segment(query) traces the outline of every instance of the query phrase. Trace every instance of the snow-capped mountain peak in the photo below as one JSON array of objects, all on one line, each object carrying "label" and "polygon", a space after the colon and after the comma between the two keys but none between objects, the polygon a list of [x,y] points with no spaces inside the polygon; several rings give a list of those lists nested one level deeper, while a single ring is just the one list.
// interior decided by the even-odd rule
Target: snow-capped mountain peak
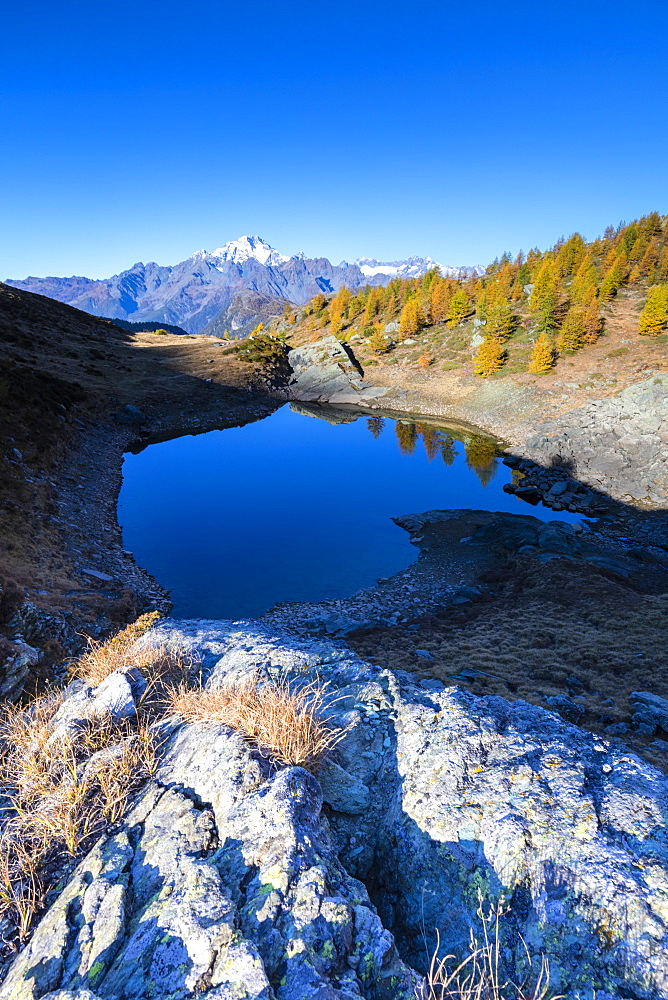
[{"label": "snow-capped mountain peak", "polygon": [[419,277],[434,267],[438,268],[443,276],[453,276],[457,277],[471,273],[482,273],[485,269],[481,267],[454,267],[442,264],[429,257],[412,256],[406,259],[388,262],[366,257],[357,259],[355,263],[366,277],[372,278],[380,275],[407,278]]},{"label": "snow-capped mountain peak", "polygon": [[207,258],[213,263],[231,263],[242,264],[250,259],[254,259],[264,266],[276,266],[288,261],[290,257],[282,254],[273,248],[260,237],[246,235],[228,242],[221,247],[207,254]]}]

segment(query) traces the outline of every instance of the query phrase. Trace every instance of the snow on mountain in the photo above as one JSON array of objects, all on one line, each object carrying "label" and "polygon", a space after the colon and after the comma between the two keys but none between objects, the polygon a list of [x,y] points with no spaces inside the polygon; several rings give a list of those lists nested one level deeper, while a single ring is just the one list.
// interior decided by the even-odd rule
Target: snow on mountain
[{"label": "snow on mountain", "polygon": [[472,273],[484,273],[485,268],[481,266],[469,267],[455,267],[441,264],[430,257],[413,256],[403,260],[383,262],[373,258],[359,258],[354,262],[365,276],[370,278],[385,275],[393,277],[411,278],[420,276],[436,266],[444,277],[456,277],[465,276]]},{"label": "snow on mountain", "polygon": [[219,248],[208,253],[202,251],[198,252],[216,266],[228,263],[242,264],[249,260],[254,259],[264,266],[279,266],[292,258],[280,253],[259,237],[245,235],[235,240],[230,241]]},{"label": "snow on mountain", "polygon": [[[134,264],[130,269],[105,279],[50,277],[19,280],[7,279],[8,284],[57,299],[95,315],[138,322],[165,323],[179,326],[196,334],[222,317],[226,326],[234,320],[251,322],[253,302],[260,318],[280,300],[302,305],[318,293],[331,294],[344,285],[354,290],[367,284],[383,286],[395,277],[418,277],[435,265],[446,275],[461,276],[483,272],[483,268],[453,268],[438,264],[430,258],[412,257],[405,260],[385,262],[370,258],[334,265],[326,258],[308,258],[302,253],[290,256],[280,253],[259,237],[244,235],[212,251],[200,250],[186,260],[172,266],[161,266],[154,262]],[[246,290],[254,293],[255,299],[243,294]]]},{"label": "snow on mountain", "polygon": [[[192,258],[203,259],[220,269],[222,265],[230,263],[242,264],[252,259],[265,266],[270,267],[280,266],[292,259],[305,260],[305,254],[299,253],[291,256],[282,254],[258,236],[245,235],[224,245],[213,251],[199,250]],[[353,262],[353,266],[357,266],[365,277],[374,278],[381,276],[410,278],[421,276],[434,267],[438,267],[443,275],[458,277],[473,273],[484,273],[484,267],[455,267],[441,264],[430,257],[413,256],[403,260],[389,261],[380,261],[374,258],[364,257]],[[341,261],[340,267],[347,268],[352,266],[345,261]]]}]

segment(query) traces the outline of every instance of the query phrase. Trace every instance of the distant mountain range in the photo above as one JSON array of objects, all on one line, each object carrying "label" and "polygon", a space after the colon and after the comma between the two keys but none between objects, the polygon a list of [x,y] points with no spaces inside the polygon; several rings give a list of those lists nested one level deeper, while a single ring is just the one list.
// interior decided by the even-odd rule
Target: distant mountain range
[{"label": "distant mountain range", "polygon": [[220,336],[226,327],[238,335],[245,333],[259,319],[265,320],[281,312],[286,301],[302,305],[318,292],[330,293],[345,285],[352,289],[368,284],[385,285],[395,277],[417,277],[436,265],[444,275],[461,276],[485,271],[482,267],[452,267],[439,264],[430,258],[415,257],[386,263],[369,257],[333,266],[327,258],[308,258],[301,254],[289,256],[280,253],[258,236],[243,236],[211,252],[201,250],[174,266],[161,266],[155,263],[137,263],[124,272],[106,279],[92,279],[84,277],[29,277],[23,280],[7,279],[7,284],[56,299],[98,316],[131,321],[177,325],[190,333],[208,332]]}]

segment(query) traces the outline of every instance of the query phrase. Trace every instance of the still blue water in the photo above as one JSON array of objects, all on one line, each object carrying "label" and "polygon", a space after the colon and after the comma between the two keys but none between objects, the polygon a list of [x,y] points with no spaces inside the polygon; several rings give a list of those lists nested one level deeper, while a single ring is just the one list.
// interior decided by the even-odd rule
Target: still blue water
[{"label": "still blue water", "polygon": [[[266,419],[242,427],[177,438],[125,456],[119,514],[126,549],[171,593],[175,617],[234,618],[259,615],[279,601],[345,597],[408,566],[418,555],[406,532],[391,521],[392,516],[435,509],[469,508],[532,514],[548,521],[556,515],[543,506],[532,507],[501,490],[512,474],[490,451],[490,442],[479,436],[464,435],[462,443],[443,430],[378,417],[337,425],[292,411],[287,404]],[[574,515],[558,514],[560,520],[578,520]]]}]

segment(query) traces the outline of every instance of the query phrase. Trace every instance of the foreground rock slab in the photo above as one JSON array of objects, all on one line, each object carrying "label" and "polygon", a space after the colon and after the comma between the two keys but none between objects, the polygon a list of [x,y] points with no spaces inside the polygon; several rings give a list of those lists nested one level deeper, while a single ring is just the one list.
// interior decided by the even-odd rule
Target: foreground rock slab
[{"label": "foreground rock slab", "polygon": [[578,1000],[668,997],[668,780],[648,764],[535,706],[475,696],[431,679],[417,684],[407,673],[383,671],[359,659],[342,643],[312,641],[250,622],[167,622],[142,641],[175,643],[199,654],[211,688],[253,675],[327,680],[337,700],[331,708],[348,733],[321,778],[297,767],[277,768],[222,725],[176,725],[158,772],[116,833],[102,838],[83,861],[8,973],[0,998],[79,1000],[151,997],[286,1000],[352,998],[399,1000],[413,996],[439,929],[445,953],[464,957],[470,930],[481,936],[479,910],[503,903],[499,927],[503,963],[514,976],[527,972],[521,934],[533,954],[549,956],[553,991]]}]

